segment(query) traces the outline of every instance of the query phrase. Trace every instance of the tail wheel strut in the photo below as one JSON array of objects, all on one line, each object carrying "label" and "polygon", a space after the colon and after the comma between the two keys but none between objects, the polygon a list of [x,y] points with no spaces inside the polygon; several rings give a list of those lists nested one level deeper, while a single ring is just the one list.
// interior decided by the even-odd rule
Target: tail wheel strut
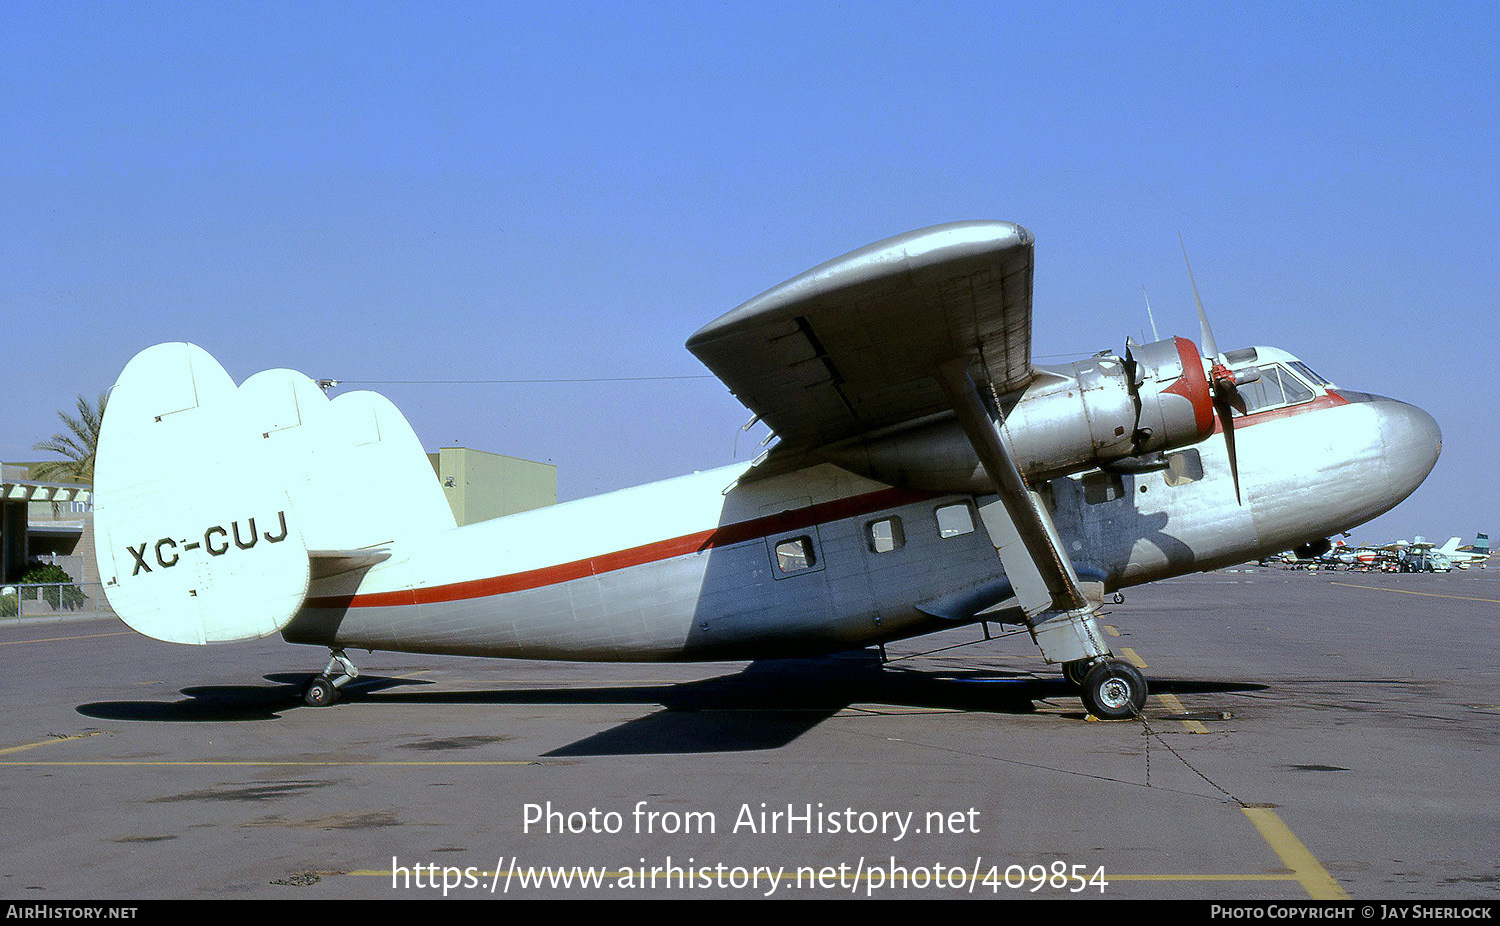
[{"label": "tail wheel strut", "polygon": [[322,674],[314,677],[305,684],[302,691],[302,700],[307,706],[320,707],[331,705],[337,698],[339,689],[359,676],[359,670],[347,657],[342,649],[331,651],[330,659]]}]

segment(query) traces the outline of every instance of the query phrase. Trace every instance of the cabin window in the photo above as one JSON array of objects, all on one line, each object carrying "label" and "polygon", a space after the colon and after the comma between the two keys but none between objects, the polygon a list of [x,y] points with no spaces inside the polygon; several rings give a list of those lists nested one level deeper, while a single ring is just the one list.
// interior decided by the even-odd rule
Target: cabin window
[{"label": "cabin window", "polygon": [[1164,476],[1167,486],[1178,486],[1195,482],[1203,477],[1201,457],[1197,449],[1190,449],[1167,455],[1167,466]]},{"label": "cabin window", "polygon": [[975,529],[972,511],[966,502],[937,508],[935,513],[940,537],[947,538],[970,533]]},{"label": "cabin window", "polygon": [[905,540],[900,517],[895,516],[870,522],[866,527],[868,549],[876,554],[892,552],[903,547]]},{"label": "cabin window", "polygon": [[815,565],[815,558],[810,537],[797,537],[778,542],[775,547],[776,560],[779,570],[786,574],[809,570]]}]

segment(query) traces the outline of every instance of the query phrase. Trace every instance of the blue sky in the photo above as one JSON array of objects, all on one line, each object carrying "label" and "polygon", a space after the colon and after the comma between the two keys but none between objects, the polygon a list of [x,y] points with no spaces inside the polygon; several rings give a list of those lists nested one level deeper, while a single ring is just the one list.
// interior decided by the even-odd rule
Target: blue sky
[{"label": "blue sky", "polygon": [[[1444,456],[1419,493],[1354,538],[1435,537],[1500,529],[1494,468],[1500,211],[1500,17],[1493,4],[549,3],[0,3],[0,321],[0,459],[35,459],[32,444],[57,430],[56,410],[106,388],[138,349],[166,339],[201,343],[238,379],[278,365],[350,382],[704,375],[682,342],[703,323],[806,267],[893,233],[960,218],[1010,219],[1037,234],[1034,353],[1061,362],[1146,334],[1143,284],[1162,330],[1198,336],[1177,234],[1183,234],[1221,346],[1277,344],[1344,386],[1399,397],[1428,409],[1445,429]],[[382,384],[430,449],[457,444],[558,463],[563,497],[576,497],[751,457],[759,435],[735,437],[748,413],[711,377],[641,384]]]}]

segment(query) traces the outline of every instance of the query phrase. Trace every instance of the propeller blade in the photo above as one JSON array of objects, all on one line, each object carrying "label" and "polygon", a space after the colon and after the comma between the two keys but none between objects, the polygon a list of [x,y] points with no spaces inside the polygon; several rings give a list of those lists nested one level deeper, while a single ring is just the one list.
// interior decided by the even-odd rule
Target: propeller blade
[{"label": "propeller blade", "polygon": [[1252,371],[1233,372],[1228,369],[1217,345],[1194,278],[1183,238],[1179,231],[1179,237],[1200,322],[1202,356],[1210,367],[1209,376],[1214,405],[1223,431],[1237,503],[1242,505],[1232,411],[1237,410],[1244,414],[1247,407],[1237,388],[1239,384],[1260,378],[1258,372]]},{"label": "propeller blade", "polygon": [[1236,497],[1237,504],[1242,505],[1240,485],[1238,474],[1236,446],[1235,442],[1233,418],[1231,412],[1231,403],[1239,397],[1236,392],[1232,399],[1227,394],[1223,396],[1216,390],[1214,403],[1224,434],[1230,469]]},{"label": "propeller blade", "polygon": [[1219,359],[1219,352],[1203,305],[1197,289],[1182,236],[1179,231],[1179,240],[1181,244],[1200,321],[1201,344],[1205,357],[1211,360]]},{"label": "propeller blade", "polygon": [[1146,293],[1145,283],[1142,284],[1143,294],[1145,298],[1146,307],[1153,334],[1153,341],[1160,341],[1161,337],[1157,329],[1151,309],[1149,301],[1149,297]]},{"label": "propeller blade", "polygon": [[1242,395],[1236,390],[1232,395],[1230,399],[1230,404],[1234,410],[1238,411],[1242,415],[1247,414],[1247,405]]},{"label": "propeller blade", "polygon": [[1259,380],[1261,375],[1258,370],[1231,371],[1221,363],[1213,363],[1210,375],[1210,380],[1214,404],[1224,433],[1227,452],[1238,505],[1242,503],[1239,483],[1232,411],[1237,410],[1244,415],[1248,406],[1237,388],[1241,385]]}]

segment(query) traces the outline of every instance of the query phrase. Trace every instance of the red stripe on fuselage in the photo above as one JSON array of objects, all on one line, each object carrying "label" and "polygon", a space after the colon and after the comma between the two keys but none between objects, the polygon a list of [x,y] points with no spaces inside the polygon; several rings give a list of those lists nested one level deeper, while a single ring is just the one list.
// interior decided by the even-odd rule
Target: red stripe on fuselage
[{"label": "red stripe on fuselage", "polygon": [[332,596],[309,599],[304,606],[312,608],[332,608],[395,607],[488,597],[552,585],[751,540],[758,539],[940,497],[936,494],[895,488],[888,489],[796,509],[576,561],[512,574],[424,588],[358,595]]},{"label": "red stripe on fuselage", "polygon": [[[1235,430],[1270,421],[1281,419],[1322,409],[1351,404],[1348,399],[1331,392],[1315,397],[1312,401],[1260,411],[1233,419]],[[1222,422],[1215,421],[1214,433],[1222,433],[1223,429]]]},{"label": "red stripe on fuselage", "polygon": [[[759,539],[940,497],[936,494],[889,487],[879,491],[809,506],[562,564],[512,574],[430,587],[359,595],[331,596],[308,599],[306,608],[336,608],[395,607],[473,599],[544,587],[752,540]],[[1320,409],[1349,404],[1342,396],[1330,393],[1301,404],[1258,412],[1235,420],[1236,429]],[[1212,429],[1222,431],[1216,419]]]}]

